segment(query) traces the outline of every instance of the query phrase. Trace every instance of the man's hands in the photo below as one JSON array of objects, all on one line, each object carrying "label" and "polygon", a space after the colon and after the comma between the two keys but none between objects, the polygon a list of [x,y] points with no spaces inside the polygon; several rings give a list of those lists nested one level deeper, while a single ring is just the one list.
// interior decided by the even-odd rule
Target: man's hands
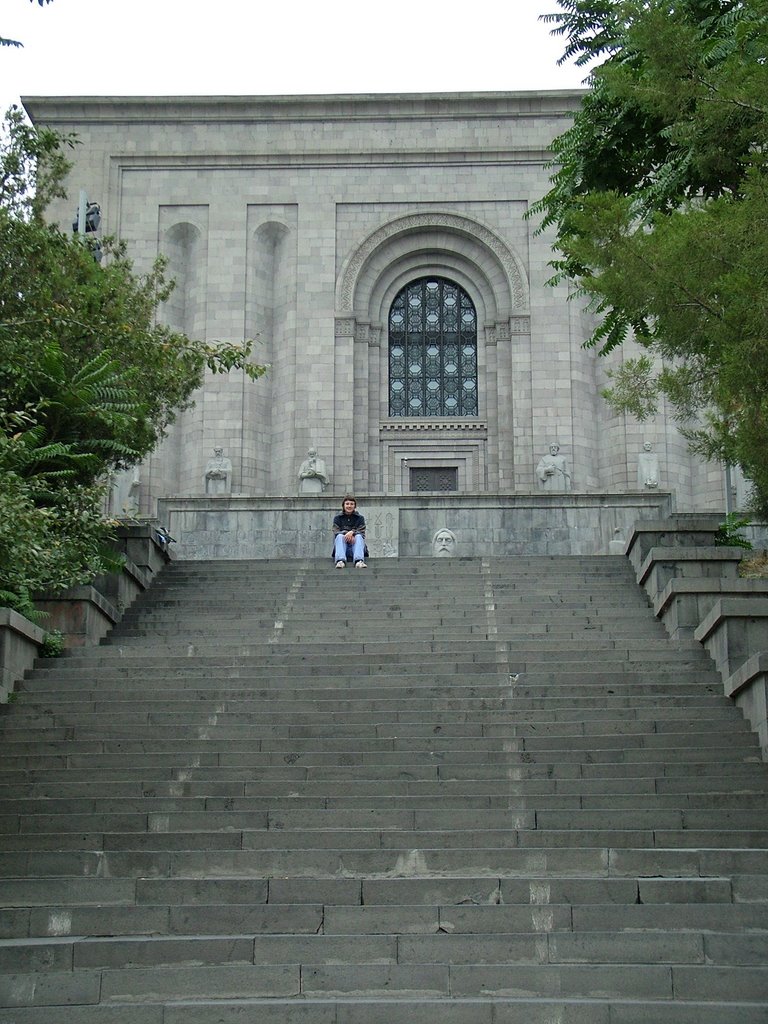
[{"label": "man's hands", "polygon": [[344,538],[346,543],[351,544],[354,542],[355,534],[355,530],[349,530],[344,534]]}]

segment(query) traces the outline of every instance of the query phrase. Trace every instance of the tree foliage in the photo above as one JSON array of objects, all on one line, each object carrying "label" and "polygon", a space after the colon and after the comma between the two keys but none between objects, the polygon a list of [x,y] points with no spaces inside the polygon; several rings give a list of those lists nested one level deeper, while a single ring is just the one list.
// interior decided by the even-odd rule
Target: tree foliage
[{"label": "tree foliage", "polygon": [[672,403],[695,450],[703,456],[739,463],[755,486],[757,511],[768,514],[768,149],[768,0],[558,0],[562,12],[546,17],[566,42],[564,57],[590,67],[589,89],[570,129],[554,142],[555,170],[548,194],[533,208],[556,233],[555,281],[570,280],[600,319],[590,341],[603,355],[633,336],[648,353],[623,365],[607,394],[615,406],[641,418],[654,412],[662,394]]},{"label": "tree foliage", "polygon": [[100,513],[105,481],[110,472],[132,465],[149,453],[180,410],[189,404],[207,369],[216,373],[238,368],[256,380],[265,370],[251,361],[251,345],[195,341],[156,322],[157,307],[172,291],[160,259],[147,275],[136,275],[121,243],[103,239],[104,262],[98,264],[87,241],[46,224],[43,216],[50,199],[64,195],[62,181],[68,167],[65,150],[76,141],[27,124],[18,108],[7,115],[5,137],[0,145],[0,410],[0,600],[27,611],[33,590],[67,587],[106,569],[102,542],[107,532]]},{"label": "tree foliage", "polygon": [[[98,574],[115,568],[115,559],[109,552],[110,525],[100,513],[104,488],[96,484],[84,485],[76,482],[82,456],[70,452],[67,444],[46,444],[43,429],[24,422],[24,417],[6,415],[1,422],[5,432],[0,433],[0,604],[9,605],[31,618],[36,618],[33,602],[34,595],[41,591],[56,591],[90,581]],[[9,432],[14,426],[21,428],[14,433]]]}]

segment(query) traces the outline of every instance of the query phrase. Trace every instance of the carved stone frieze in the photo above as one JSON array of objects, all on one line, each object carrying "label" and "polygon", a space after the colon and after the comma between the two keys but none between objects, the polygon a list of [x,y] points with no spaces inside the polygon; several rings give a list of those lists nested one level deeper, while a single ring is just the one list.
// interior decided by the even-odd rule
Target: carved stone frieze
[{"label": "carved stone frieze", "polygon": [[335,337],[355,337],[355,332],[356,322],[354,317],[337,317],[335,320]]},{"label": "carved stone frieze", "polygon": [[509,330],[512,335],[530,334],[530,316],[511,316],[509,323]]},{"label": "carved stone frieze", "polygon": [[362,322],[357,322],[354,331],[354,338],[356,343],[366,345],[369,343],[369,338],[371,329],[370,324]]},{"label": "carved stone frieze", "polygon": [[487,424],[483,422],[439,419],[429,421],[419,420],[388,420],[380,423],[381,434],[404,433],[438,433],[454,432],[474,436],[485,436],[487,432]]},{"label": "carved stone frieze", "polygon": [[368,333],[368,342],[371,347],[380,347],[381,345],[384,334],[384,329],[380,326],[370,325]]}]

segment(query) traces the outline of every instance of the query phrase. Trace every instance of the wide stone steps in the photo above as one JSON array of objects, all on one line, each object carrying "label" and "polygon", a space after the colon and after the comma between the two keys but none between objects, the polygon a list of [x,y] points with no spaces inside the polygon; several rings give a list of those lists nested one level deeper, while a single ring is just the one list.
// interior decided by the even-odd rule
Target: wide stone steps
[{"label": "wide stone steps", "polygon": [[[267,665],[262,659],[246,666],[198,656],[193,653],[184,658],[162,660],[143,657],[139,668],[156,676],[159,684],[192,685],[198,679],[214,685],[218,682],[246,686],[253,682],[257,687],[283,691],[275,672],[290,669],[291,678],[300,683],[298,688],[333,689],[340,695],[348,692],[337,687],[339,675],[346,668],[353,690],[365,685],[373,692],[380,686],[407,687],[430,687],[453,680],[457,686],[484,686],[488,677],[498,677],[498,685],[515,688],[516,696],[547,696],[546,683],[561,693],[576,687],[592,686],[596,689],[623,683],[632,685],[632,692],[687,693],[701,693],[701,683],[710,685],[709,692],[715,692],[716,671],[710,667],[700,668],[694,659],[664,659],[663,653],[650,649],[646,659],[630,660],[620,652],[614,658],[611,651],[594,651],[591,656],[604,662],[604,669],[590,669],[590,657],[565,658],[565,667],[555,658],[542,658],[537,670],[535,653],[531,652],[504,665],[505,654],[488,654],[488,661],[475,661],[472,654],[453,664],[444,658],[436,673],[429,669],[430,655],[404,663],[398,673],[392,673],[392,659],[359,660],[356,665],[334,664],[323,656],[320,662],[284,660],[281,665]],[[93,668],[84,678],[83,668],[62,667],[61,686],[78,689],[84,683],[93,685],[97,677],[113,683],[136,679],[136,667],[123,657]],[[361,678],[375,675],[375,682]],[[649,664],[659,668],[650,673]],[[646,682],[650,674],[655,682]]]},{"label": "wide stone steps", "polygon": [[226,668],[273,667],[300,667],[319,658],[323,665],[353,668],[370,663],[380,668],[390,661],[393,653],[398,653],[398,667],[419,664],[428,656],[439,668],[445,665],[497,661],[504,655],[521,660],[536,659],[537,663],[557,662],[561,664],[576,660],[592,660],[597,650],[609,665],[613,661],[646,664],[649,660],[704,669],[711,668],[702,649],[683,648],[666,638],[642,639],[603,637],[596,631],[580,629],[575,636],[545,636],[515,641],[500,639],[425,640],[415,643],[406,641],[370,641],[364,644],[346,643],[342,640],[317,644],[244,642],[234,645],[222,642],[210,634],[204,641],[190,645],[187,641],[155,642],[135,650],[124,647],[117,636],[112,646],[93,649],[87,655],[74,653],[62,660],[59,670],[63,674],[119,667],[128,658],[146,668],[154,663],[174,666],[179,662],[189,668],[192,660],[196,666],[219,665]]},{"label": "wide stone steps", "polygon": [[[506,785],[509,792],[524,792],[526,796],[543,797],[553,795],[575,795],[582,798],[582,805],[596,797],[639,794],[652,797],[675,793],[686,804],[704,799],[725,804],[767,791],[768,784],[762,774],[746,771],[738,776],[733,770],[719,787],[720,770],[698,773],[698,785],[686,775],[679,778],[629,775],[618,771],[609,778],[587,777],[559,770],[536,774],[532,771],[520,772],[492,766],[458,766],[433,763],[407,766],[320,766],[282,765],[262,767],[242,766],[197,765],[194,774],[195,785],[240,786],[260,780],[265,786],[307,784],[327,786],[335,782],[347,785],[352,778],[363,787],[369,783],[387,786],[395,782],[415,785],[459,782],[477,785],[486,781]],[[151,754],[142,759],[121,757],[118,765],[105,758],[99,759],[99,778],[105,783],[128,782],[145,787],[159,784],[188,785],[188,772],[175,768],[173,755]],[[61,782],[61,766],[9,769],[0,773],[0,782],[5,786],[49,787],[88,782],[92,785],[94,764],[90,767],[68,767],[66,784]],[[737,778],[742,782],[738,791],[732,787]]]},{"label": "wide stone steps", "polygon": [[76,724],[89,725],[115,721],[114,715],[120,713],[125,725],[131,723],[160,725],[168,723],[239,725],[250,730],[252,736],[292,736],[305,739],[326,737],[329,728],[338,736],[404,736],[410,733],[423,736],[495,736],[503,729],[506,736],[527,735],[537,730],[540,735],[589,735],[595,733],[613,734],[621,732],[655,735],[671,732],[706,731],[706,723],[717,721],[730,731],[746,731],[742,719],[730,710],[707,704],[699,708],[700,717],[685,705],[669,706],[669,718],[664,717],[665,709],[650,705],[633,709],[635,714],[622,718],[620,710],[605,709],[592,720],[583,720],[589,711],[581,708],[581,718],[564,708],[546,709],[528,708],[518,714],[508,705],[497,711],[488,700],[483,717],[475,712],[458,710],[433,714],[405,709],[391,717],[385,713],[358,714],[340,711],[319,712],[316,720],[308,721],[309,712],[277,712],[263,720],[254,707],[257,702],[236,700],[216,702],[212,705],[205,701],[140,701],[63,701],[37,704],[24,709],[0,734],[12,741],[18,731],[42,726],[54,728]]},{"label": "wide stone steps", "polygon": [[[634,1016],[615,1016],[611,1005],[610,1021],[648,1021],[648,1002],[689,999],[695,1004],[715,995],[726,979],[739,989],[738,1014],[706,1017],[707,1022],[726,1021],[741,1024],[765,1020],[761,968],[705,965],[703,954],[699,964],[658,963],[653,965],[615,964],[543,964],[532,959],[516,964],[425,963],[317,964],[312,962],[271,964],[233,961],[226,965],[146,967],[139,963],[123,969],[76,964],[75,970],[39,972],[34,975],[7,975],[14,1000],[46,1004],[55,996],[63,1003],[102,1004],[109,1011],[101,1017],[57,1016],[58,1020],[86,1022],[90,1020],[188,1022],[247,1020],[367,1021],[372,1019],[360,993],[389,999],[389,1015],[377,1016],[378,1021],[392,1020],[398,1009],[390,1004],[394,997],[460,999],[501,995],[503,1006],[512,994],[520,994],[525,1014],[478,1017],[476,1009],[464,1010],[463,1021],[596,1021],[605,1017],[563,1015],[556,1000],[590,1000],[596,992],[604,1003],[611,1000],[644,1003],[644,1017],[637,1006],[629,1008]],[[299,1017],[282,1005],[279,1017],[264,1015],[268,1008],[253,998],[334,999],[325,1009],[334,1016],[319,1016],[315,1006]],[[179,1002],[176,1015],[165,1010],[162,1017],[141,1015],[135,1004],[163,1004]],[[703,1016],[674,1016],[666,1006],[652,1021],[701,1021]],[[337,1017],[335,999],[343,995],[355,1001],[348,1015]],[[55,1019],[37,1014],[28,1017],[14,1014],[13,1021]],[[414,1020],[413,1009],[407,1007],[408,1016],[398,1014],[397,1021]],[[538,1005],[539,1015],[532,1018],[526,1004]],[[215,1000],[227,1000],[227,1010],[221,1011]],[[518,953],[512,947],[505,960]],[[451,1012],[450,1020],[462,1020]]]},{"label": "wide stone steps", "polygon": [[722,692],[719,677],[700,646],[669,642],[622,558],[392,561],[341,574],[327,562],[176,564],[102,646],[37,666],[0,723],[0,1020],[125,1024],[244,1022],[510,1024],[750,1024],[768,1021],[768,819],[765,813],[768,779],[755,738]]},{"label": "wide stone steps", "polygon": [[[648,1024],[646,1001],[628,998],[565,998],[554,995],[510,996],[502,992],[474,997],[425,995],[391,992],[385,984],[381,997],[343,994],[315,996],[301,992],[301,975],[295,990],[286,996],[251,998],[206,997],[191,987],[187,998],[171,999],[152,1005],[131,1004],[58,1006],[56,1020],[64,1024],[157,1024],[241,1024],[245,1021],[257,1021],[261,1024],[431,1024],[438,1019],[446,1024],[573,1024]],[[688,1000],[682,1005],[671,1002],[654,1004],[654,1024],[765,1024],[765,1011],[754,1003],[702,1001],[698,998]],[[14,1021],[36,1024],[52,1019],[45,1010],[15,1010]],[[547,992],[567,988],[574,976],[572,972],[548,976]],[[542,975],[516,987],[521,992],[530,992],[542,979]],[[249,977],[255,979],[257,973],[253,968]],[[593,980],[603,980],[593,973]]]}]

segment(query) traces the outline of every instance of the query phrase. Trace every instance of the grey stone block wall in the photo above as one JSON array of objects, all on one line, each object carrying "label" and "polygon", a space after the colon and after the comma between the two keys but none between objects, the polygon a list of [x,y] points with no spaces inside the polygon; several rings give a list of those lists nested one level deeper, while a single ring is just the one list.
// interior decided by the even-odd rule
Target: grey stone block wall
[{"label": "grey stone block wall", "polygon": [[[261,497],[298,493],[297,469],[311,445],[325,462],[336,494],[348,489],[393,495],[408,491],[409,466],[457,465],[463,494],[536,494],[535,464],[555,441],[567,461],[571,491],[589,496],[630,494],[637,489],[637,459],[644,441],[651,440],[660,462],[659,490],[671,492],[678,511],[724,508],[722,472],[692,459],[672,420],[642,426],[610,412],[600,396],[607,365],[582,344],[592,325],[564,287],[550,288],[551,236],[525,215],[548,187],[550,143],[569,123],[581,96],[577,92],[314,97],[126,98],[26,98],[32,120],[79,135],[69,186],[102,203],[104,231],[124,238],[140,272],[161,252],[167,254],[178,287],[162,312],[164,320],[206,340],[257,338],[256,360],[270,364],[269,377],[252,385],[239,374],[208,378],[192,409],[186,410],[139,472],[140,510],[152,515],[161,496],[204,494],[203,473],[214,446],[222,446],[232,462],[232,493]],[[389,419],[387,312],[400,288],[427,274],[447,277],[465,289],[477,309],[479,416],[463,423]],[[566,517],[545,527],[550,545],[582,526]],[[51,210],[64,226],[71,222],[70,200]]]},{"label": "grey stone block wall", "polygon": [[[368,541],[372,557],[432,557],[434,533],[445,528],[455,536],[454,556],[559,555],[608,554],[610,543],[618,534],[626,540],[636,521],[665,515],[670,496],[657,493],[652,496],[546,496],[532,495],[358,496],[358,507],[368,523]],[[341,502],[329,497],[251,499],[242,497],[208,499],[189,497],[161,499],[159,515],[176,541],[173,554],[180,559],[331,558],[331,524]]]}]

